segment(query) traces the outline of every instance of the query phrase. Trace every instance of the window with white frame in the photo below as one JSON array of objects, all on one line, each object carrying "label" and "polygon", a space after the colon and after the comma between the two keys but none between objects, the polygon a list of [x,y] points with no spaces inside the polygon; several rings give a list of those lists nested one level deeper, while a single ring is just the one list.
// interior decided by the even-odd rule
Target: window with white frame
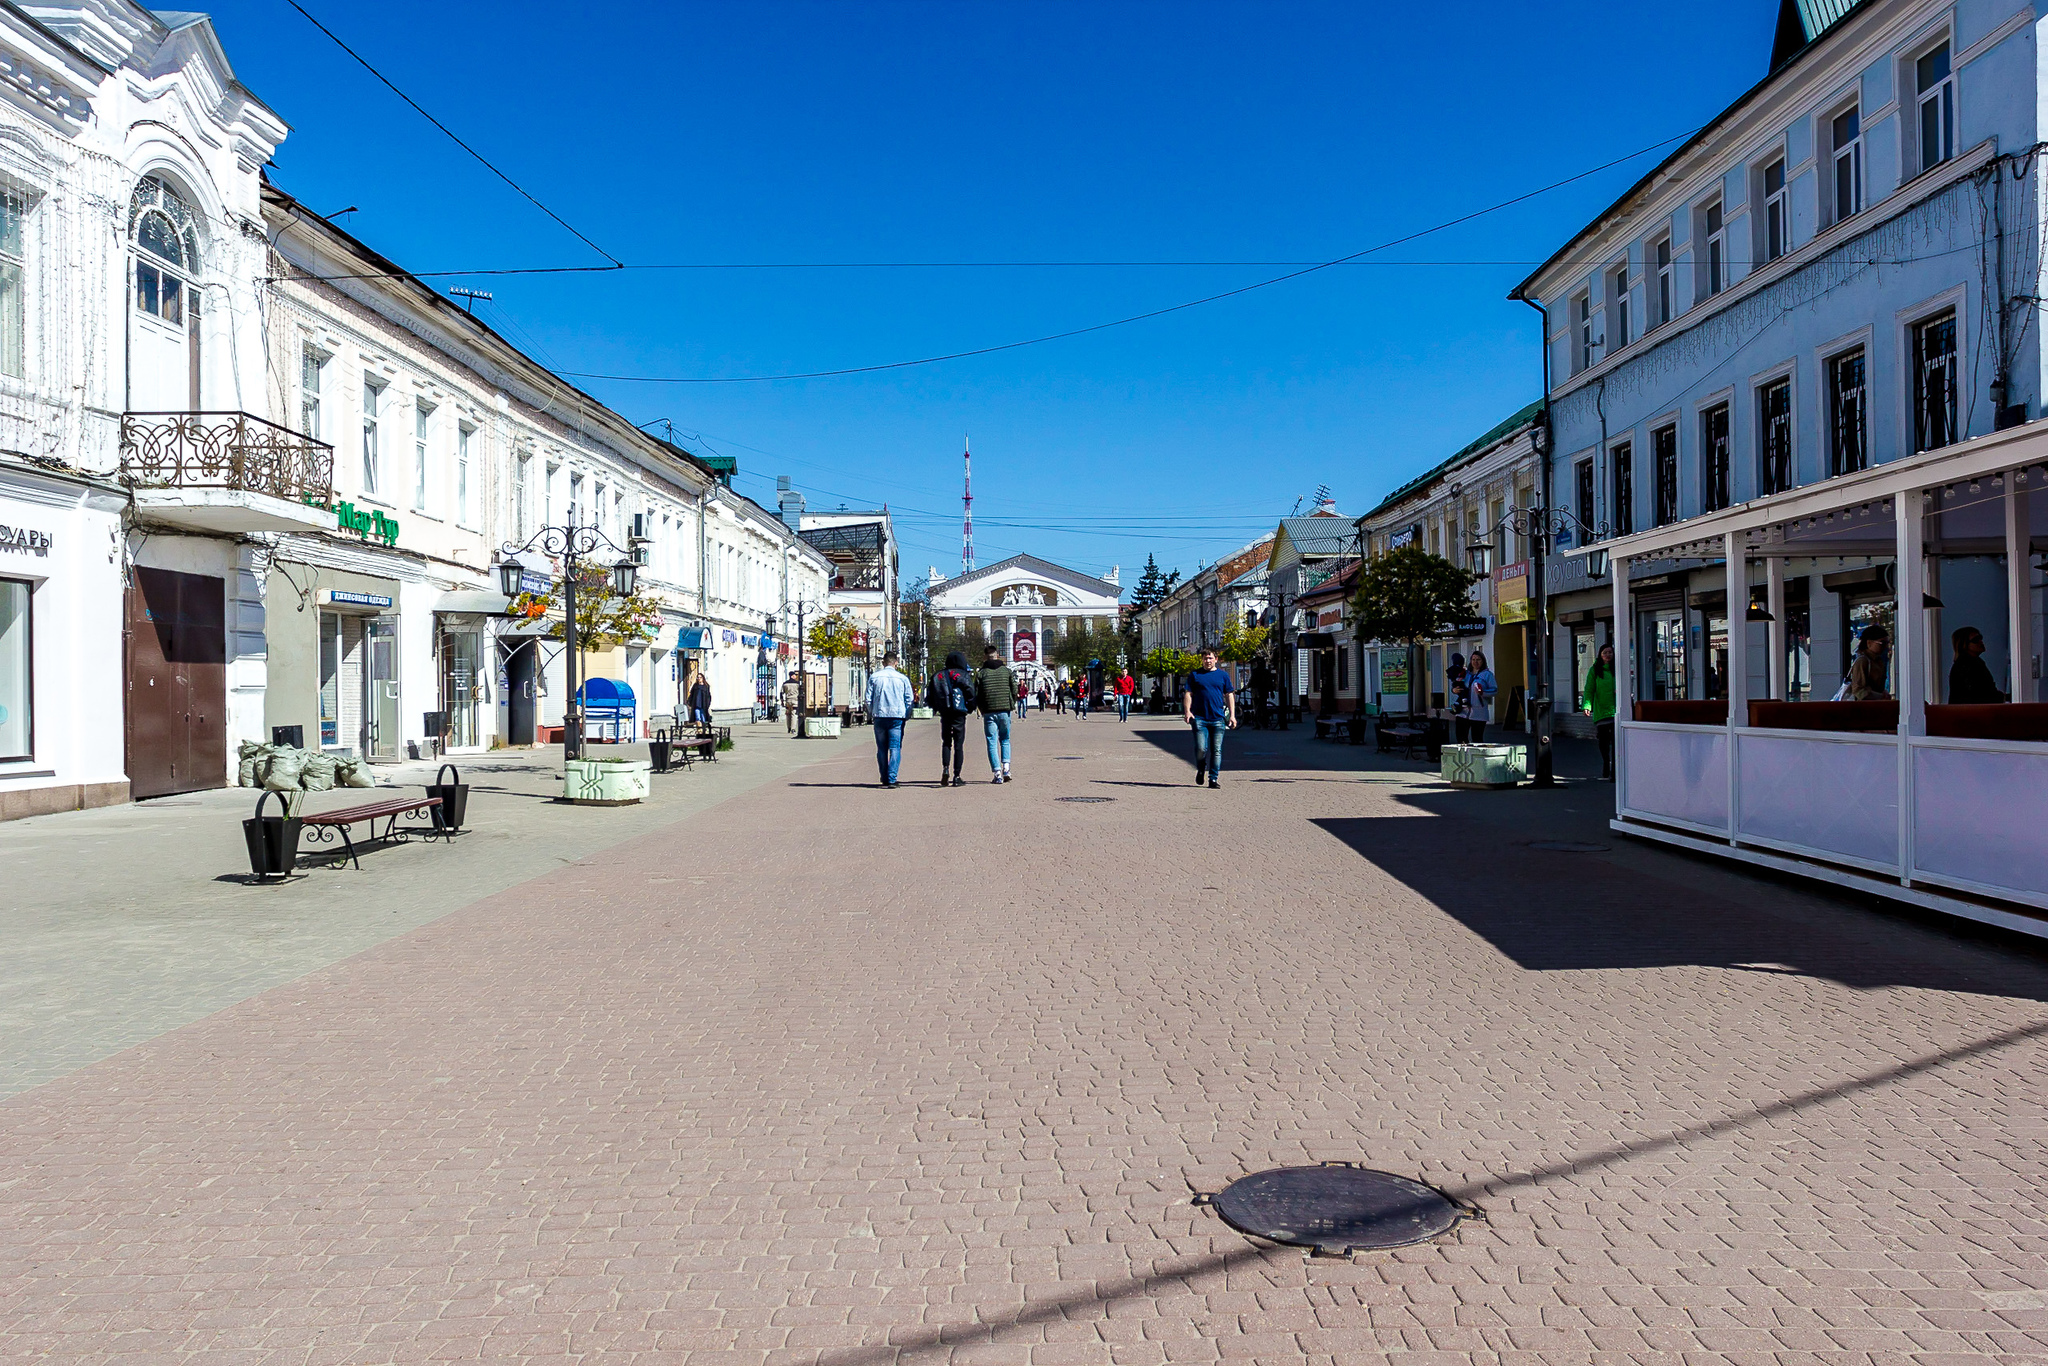
[{"label": "window with white frame", "polygon": [[530,494],[530,478],[533,459],[529,453],[521,452],[515,458],[513,474],[513,515],[515,536],[522,539],[532,533]]},{"label": "window with white frame", "polygon": [[1945,40],[1914,61],[1916,101],[1917,170],[1923,172],[1950,159],[1955,154],[1955,89],[1949,43]]},{"label": "window with white frame", "polygon": [[1631,316],[1629,274],[1625,261],[1609,274],[1608,281],[1608,303],[1609,317],[1605,349],[1610,355],[1627,346],[1632,339],[1633,333]]},{"label": "window with white frame", "polygon": [[1672,321],[1674,306],[1674,273],[1672,238],[1665,236],[1656,243],[1653,252],[1656,276],[1655,324],[1660,326]]},{"label": "window with white frame", "polygon": [[1764,167],[1760,177],[1763,200],[1763,212],[1761,228],[1764,261],[1773,261],[1784,255],[1790,248],[1789,200],[1787,189],[1785,160],[1780,156]]},{"label": "window with white frame", "polygon": [[552,525],[554,517],[554,490],[560,471],[559,463],[547,462],[545,466],[542,484],[542,525]]},{"label": "window with white frame", "polygon": [[131,200],[130,227],[135,246],[135,307],[172,325],[184,326],[188,312],[197,312],[197,292],[192,283],[200,270],[195,215],[184,197],[161,177],[149,176],[141,179]]},{"label": "window with white frame", "polygon": [[1612,475],[1611,519],[1613,534],[1617,536],[1633,534],[1633,481],[1632,444],[1624,441],[1609,452]]},{"label": "window with white frame", "polygon": [[457,521],[466,527],[470,522],[470,469],[472,444],[476,428],[467,422],[458,424],[456,446],[456,485],[455,492]]},{"label": "window with white frame", "polygon": [[1864,348],[1857,347],[1828,358],[1825,363],[1830,445],[1829,458],[1831,475],[1841,475],[1860,471],[1868,467],[1867,423],[1866,360]]},{"label": "window with white frame", "polygon": [[1701,440],[1700,453],[1702,485],[1702,511],[1709,513],[1728,507],[1731,502],[1730,466],[1731,458],[1730,404],[1724,401],[1701,412]]},{"label": "window with white frame", "polygon": [[589,520],[588,511],[583,505],[583,475],[572,471],[569,476],[566,510],[568,521],[572,525],[581,522],[587,524]]},{"label": "window with white frame", "polygon": [[32,585],[25,580],[0,579],[0,760],[18,760],[34,758],[32,723],[33,710],[32,647]]},{"label": "window with white frame", "polygon": [[1793,449],[1791,414],[1791,385],[1788,377],[1767,382],[1757,391],[1758,437],[1760,489],[1765,496],[1790,490],[1794,482]]},{"label": "window with white frame", "polygon": [[1582,293],[1573,301],[1573,312],[1576,348],[1574,374],[1592,367],[1594,346],[1592,314],[1592,303],[1590,294]]},{"label": "window with white frame", "polygon": [[10,187],[0,187],[0,373],[17,378],[25,378],[25,330],[26,312],[25,289],[25,230],[31,206],[28,196]]},{"label": "window with white frame", "polygon": [[1572,544],[1590,543],[1595,523],[1595,505],[1596,473],[1593,460],[1589,458],[1578,462],[1575,468],[1574,512],[1579,524],[1572,529]]},{"label": "window with white frame", "polygon": [[1700,276],[1702,297],[1712,296],[1722,291],[1726,284],[1726,242],[1723,219],[1723,205],[1717,200],[1705,206],[1701,213],[1702,259],[1700,263]]},{"label": "window with white frame", "polygon": [[373,376],[366,373],[363,380],[362,411],[362,490],[365,496],[375,497],[380,495],[381,483],[380,450],[380,413],[385,386]]},{"label": "window with white frame", "polygon": [[324,433],[323,410],[325,365],[328,358],[309,342],[302,347],[301,382],[301,430],[303,434],[317,440],[322,438]]},{"label": "window with white frame", "polygon": [[415,458],[413,504],[415,510],[424,512],[427,506],[430,420],[435,407],[424,400],[417,400],[415,407]]},{"label": "window with white frame", "polygon": [[1956,313],[1950,310],[1915,324],[1911,330],[1912,377],[1914,413],[1914,451],[1939,449],[1960,439],[1957,427],[1958,366]]},{"label": "window with white frame", "polygon": [[1860,124],[1860,109],[1854,105],[1834,115],[1829,124],[1832,175],[1830,180],[1832,221],[1839,222],[1862,211],[1864,204],[1864,148]]}]

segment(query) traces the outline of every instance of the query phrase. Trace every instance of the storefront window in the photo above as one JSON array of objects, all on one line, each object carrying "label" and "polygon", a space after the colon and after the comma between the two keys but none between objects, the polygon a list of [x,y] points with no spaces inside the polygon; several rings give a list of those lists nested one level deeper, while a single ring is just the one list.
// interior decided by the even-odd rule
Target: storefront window
[{"label": "storefront window", "polygon": [[23,759],[32,757],[31,601],[30,584],[21,581],[0,579],[0,759]]},{"label": "storefront window", "polygon": [[323,611],[320,615],[319,676],[319,742],[322,747],[334,747],[340,745],[340,699],[339,676],[342,651],[340,614]]},{"label": "storefront window", "polygon": [[1683,614],[1677,609],[1647,614],[1645,625],[1651,646],[1651,667],[1645,682],[1647,686],[1647,700],[1678,700],[1687,697]]},{"label": "storefront window", "polygon": [[1710,616],[1706,617],[1707,644],[1706,649],[1706,673],[1702,697],[1713,699],[1725,699],[1730,696],[1729,679],[1729,624],[1726,616]]},{"label": "storefront window", "polygon": [[452,631],[445,634],[443,644],[443,707],[447,714],[448,742],[451,747],[477,746],[477,712],[480,683],[481,634],[473,631]]},{"label": "storefront window", "polygon": [[1572,635],[1573,687],[1572,705],[1575,714],[1584,707],[1584,685],[1596,656],[1593,631],[1588,627],[1574,630]]},{"label": "storefront window", "polygon": [[1786,678],[1786,700],[1803,701],[1809,698],[1811,691],[1811,639],[1810,608],[1805,605],[1787,609],[1786,640],[1787,657]]},{"label": "storefront window", "polygon": [[[1890,639],[1897,640],[1894,625],[1894,602],[1890,597],[1850,599],[1843,601],[1846,626],[1843,642],[1842,675],[1846,676],[1863,631],[1873,625],[1881,627]],[[1888,676],[1885,691],[1892,691]]]}]

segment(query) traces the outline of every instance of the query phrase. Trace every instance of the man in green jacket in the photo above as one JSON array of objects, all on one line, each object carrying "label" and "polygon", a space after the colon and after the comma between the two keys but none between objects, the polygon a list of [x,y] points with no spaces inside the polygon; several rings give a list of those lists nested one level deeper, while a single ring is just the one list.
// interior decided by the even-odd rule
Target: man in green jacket
[{"label": "man in green jacket", "polygon": [[1582,689],[1581,709],[1593,718],[1603,766],[1602,781],[1614,781],[1614,753],[1616,702],[1615,650],[1611,643],[1601,647],[1594,663],[1589,670]]},{"label": "man in green jacket", "polygon": [[993,644],[986,646],[984,666],[976,673],[977,704],[984,716],[985,734],[994,783],[999,784],[1012,780],[1010,770],[1012,713],[1016,705],[1017,685],[1015,673],[1003,662],[999,648]]}]

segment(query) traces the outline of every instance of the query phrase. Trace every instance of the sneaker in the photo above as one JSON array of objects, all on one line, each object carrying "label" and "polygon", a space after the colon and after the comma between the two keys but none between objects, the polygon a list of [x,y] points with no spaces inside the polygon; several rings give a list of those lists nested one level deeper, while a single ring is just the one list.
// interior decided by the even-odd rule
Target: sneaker
[{"label": "sneaker", "polygon": [[1204,784],[1207,778],[1205,769],[1197,768],[1194,779],[1195,785],[1200,786]]},{"label": "sneaker", "polygon": [[1004,782],[1004,775],[997,773],[992,776],[992,783],[999,785]]},{"label": "sneaker", "polygon": [[1219,788],[1219,784],[1216,780],[1212,778],[1207,783],[1208,788],[1214,790]]},{"label": "sneaker", "polygon": [[1005,782],[1014,781],[1012,772],[1007,766],[1003,771],[1003,778]]}]

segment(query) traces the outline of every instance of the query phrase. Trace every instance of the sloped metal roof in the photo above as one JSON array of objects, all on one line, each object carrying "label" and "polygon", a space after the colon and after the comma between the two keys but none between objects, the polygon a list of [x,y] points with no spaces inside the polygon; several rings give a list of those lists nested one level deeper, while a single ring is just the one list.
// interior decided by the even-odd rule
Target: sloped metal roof
[{"label": "sloped metal roof", "polygon": [[1507,437],[1534,423],[1544,410],[1545,400],[1538,399],[1518,411],[1431,469],[1399,486],[1359,520],[1366,520],[1396,505],[1416,491],[1426,487],[1463,463],[1491,448]]}]

